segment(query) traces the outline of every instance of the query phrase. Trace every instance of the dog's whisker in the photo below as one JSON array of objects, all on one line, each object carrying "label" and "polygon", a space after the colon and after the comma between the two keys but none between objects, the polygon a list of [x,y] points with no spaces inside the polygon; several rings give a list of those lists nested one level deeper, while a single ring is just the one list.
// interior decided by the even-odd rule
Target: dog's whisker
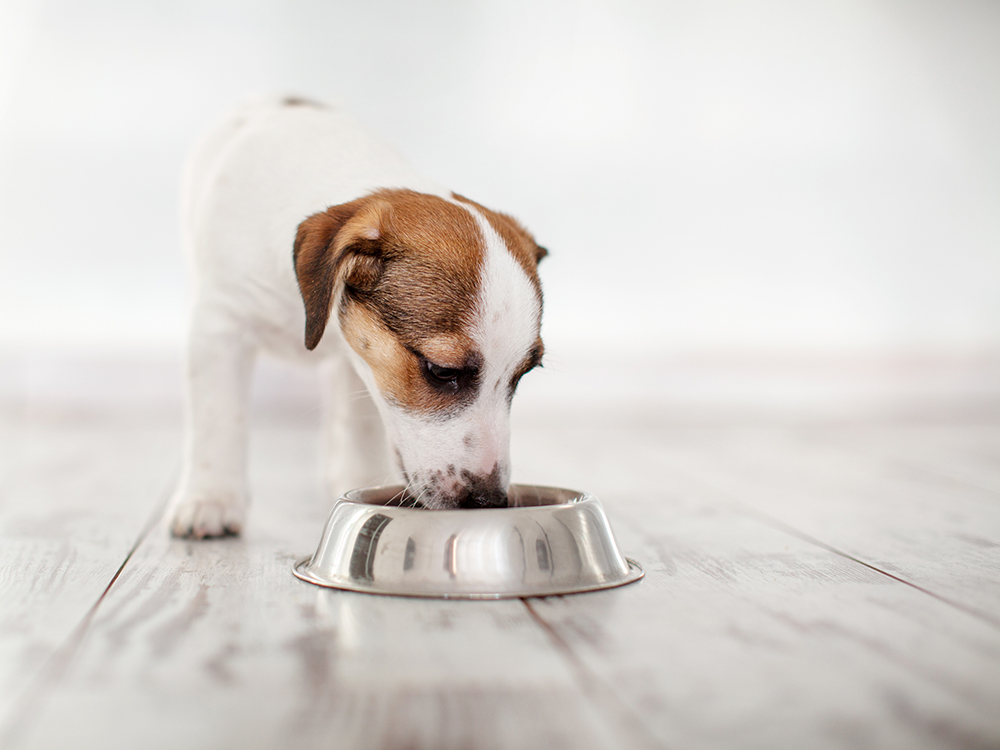
[{"label": "dog's whisker", "polygon": [[370,394],[366,391],[360,391],[346,394],[348,402],[356,402],[371,398]]},{"label": "dog's whisker", "polygon": [[402,489],[391,498],[389,502],[394,503],[402,504],[408,496],[412,485],[412,482],[408,480]]},{"label": "dog's whisker", "polygon": [[423,488],[417,497],[413,501],[413,505],[423,505],[423,501],[430,493],[430,488]]}]

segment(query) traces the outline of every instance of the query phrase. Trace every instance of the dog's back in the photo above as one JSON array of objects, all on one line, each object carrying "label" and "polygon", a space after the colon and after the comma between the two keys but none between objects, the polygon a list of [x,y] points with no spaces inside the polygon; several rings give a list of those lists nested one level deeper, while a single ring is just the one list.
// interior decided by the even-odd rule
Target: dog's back
[{"label": "dog's back", "polygon": [[[221,189],[239,175],[266,188],[266,195],[282,194],[284,203],[295,203],[287,191],[292,190],[301,200],[300,211],[311,213],[330,205],[388,186],[446,195],[447,191],[418,175],[395,150],[375,138],[356,121],[336,108],[304,100],[286,97],[253,99],[243,103],[201,141],[186,165],[184,186],[184,219],[188,228],[193,229],[210,193]],[[323,195],[322,205],[316,202],[316,195]]]}]

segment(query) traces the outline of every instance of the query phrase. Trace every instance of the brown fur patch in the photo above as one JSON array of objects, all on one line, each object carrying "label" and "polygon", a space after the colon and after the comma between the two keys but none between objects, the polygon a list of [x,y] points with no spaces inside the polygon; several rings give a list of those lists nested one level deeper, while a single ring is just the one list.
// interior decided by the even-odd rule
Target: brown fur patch
[{"label": "brown fur patch", "polygon": [[349,345],[370,365],[382,392],[407,409],[422,411],[442,410],[455,403],[455,396],[432,388],[421,373],[421,356],[441,366],[458,367],[477,356],[466,333],[475,304],[484,252],[479,228],[467,211],[441,198],[405,190],[383,190],[358,200],[332,207],[305,220],[299,227],[295,245],[296,271],[306,310],[306,347],[314,349],[323,335],[337,291],[342,289],[338,318]]},{"label": "brown fur patch", "polygon": [[457,336],[449,334],[426,339],[421,343],[420,352],[433,363],[442,367],[459,369],[467,365],[471,348],[471,341],[465,336]]},{"label": "brown fur patch", "polygon": [[407,347],[419,349],[424,340],[443,335],[463,335],[468,328],[478,291],[485,250],[476,222],[465,210],[439,197],[401,190],[376,192],[390,207],[381,214],[380,237],[383,268],[377,287],[363,297]]}]

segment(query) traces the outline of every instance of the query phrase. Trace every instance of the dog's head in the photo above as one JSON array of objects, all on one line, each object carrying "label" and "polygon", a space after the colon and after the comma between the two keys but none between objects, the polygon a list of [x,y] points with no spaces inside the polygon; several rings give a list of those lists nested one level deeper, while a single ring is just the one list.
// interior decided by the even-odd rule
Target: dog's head
[{"label": "dog's head", "polygon": [[429,508],[505,506],[510,473],[509,448],[509,405],[521,376],[541,362],[543,347],[539,333],[542,299],[536,264],[546,253],[516,221],[457,196],[452,200],[405,190],[384,190],[311,216],[300,224],[295,243],[295,268],[306,311],[305,345],[314,349],[334,312],[360,372],[383,415],[412,495]]}]

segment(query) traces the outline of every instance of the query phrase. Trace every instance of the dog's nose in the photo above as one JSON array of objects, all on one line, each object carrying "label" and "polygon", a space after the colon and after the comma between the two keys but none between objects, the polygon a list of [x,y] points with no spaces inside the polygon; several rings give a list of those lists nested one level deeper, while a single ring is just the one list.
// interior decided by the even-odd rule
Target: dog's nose
[{"label": "dog's nose", "polygon": [[459,507],[471,509],[482,508],[499,508],[508,506],[507,488],[499,480],[499,471],[495,469],[491,474],[483,476],[477,476],[467,472],[463,473],[463,486],[459,501]]},{"label": "dog's nose", "polygon": [[469,492],[462,498],[460,507],[469,509],[488,508],[496,508],[507,507],[508,503],[507,492],[499,488],[484,494]]}]

